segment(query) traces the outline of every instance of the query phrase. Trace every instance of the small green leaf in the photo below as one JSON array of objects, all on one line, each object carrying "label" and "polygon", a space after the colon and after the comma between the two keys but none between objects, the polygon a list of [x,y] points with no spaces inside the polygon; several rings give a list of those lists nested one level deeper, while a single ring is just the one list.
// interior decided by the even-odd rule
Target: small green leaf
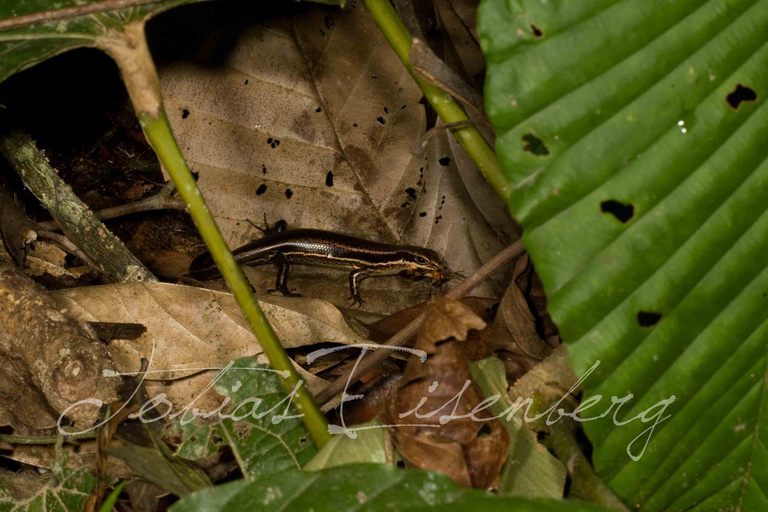
[{"label": "small green leaf", "polygon": [[124,460],[136,474],[162,488],[177,495],[182,496],[211,485],[206,475],[200,470],[192,467],[181,460],[163,453],[159,448],[153,447],[140,446],[132,444],[127,444],[123,446],[106,448],[106,452],[110,455],[118,457]]},{"label": "small green leaf", "polygon": [[357,463],[379,463],[383,464],[387,462],[386,445],[388,434],[385,427],[377,421],[359,425],[348,429],[355,432],[355,439],[343,433],[336,435],[304,466],[304,470],[317,470],[341,465]]},{"label": "small green leaf", "polygon": [[112,512],[112,511],[119,496],[122,492],[124,487],[125,487],[126,481],[121,481],[113,490],[104,500],[99,508],[99,512]]}]

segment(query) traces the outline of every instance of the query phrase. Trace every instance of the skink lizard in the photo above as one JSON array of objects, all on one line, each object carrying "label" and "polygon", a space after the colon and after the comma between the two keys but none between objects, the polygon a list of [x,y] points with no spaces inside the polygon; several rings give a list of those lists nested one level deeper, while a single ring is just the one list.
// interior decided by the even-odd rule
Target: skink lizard
[{"label": "skink lizard", "polygon": [[[288,287],[287,282],[290,266],[294,264],[337,268],[349,271],[349,284],[353,303],[363,303],[359,288],[362,280],[372,276],[399,274],[412,278],[427,278],[437,285],[446,282],[453,274],[434,251],[416,246],[404,246],[380,243],[333,232],[314,229],[304,229],[284,230],[285,223],[279,224],[276,232],[241,246],[233,251],[234,258],[242,265],[257,265],[274,264],[277,268],[276,290],[286,295],[295,295]],[[192,262],[190,276],[197,279],[213,279],[221,274],[207,251]]]}]

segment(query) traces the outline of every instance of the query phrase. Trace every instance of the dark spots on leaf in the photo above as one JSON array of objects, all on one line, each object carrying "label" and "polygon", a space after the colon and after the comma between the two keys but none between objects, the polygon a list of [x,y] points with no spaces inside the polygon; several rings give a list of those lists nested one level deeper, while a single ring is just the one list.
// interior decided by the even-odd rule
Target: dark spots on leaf
[{"label": "dark spots on leaf", "polygon": [[267,140],[267,144],[271,146],[273,149],[280,145],[280,140],[276,138],[269,137]]},{"label": "dark spots on leaf", "polygon": [[442,215],[438,215],[435,219],[435,224],[439,224],[440,220],[442,219]]},{"label": "dark spots on leaf", "polygon": [[383,116],[378,116],[376,119],[379,124],[383,125],[387,122],[386,121]]},{"label": "dark spots on leaf", "polygon": [[533,24],[530,25],[533,34],[536,38],[540,38],[544,35],[542,30],[540,28]]},{"label": "dark spots on leaf", "polygon": [[407,106],[408,105],[404,104],[399,108],[402,110],[404,110]]},{"label": "dark spots on leaf", "polygon": [[244,84],[244,85],[248,85],[249,84],[249,80],[247,79],[245,79]]},{"label": "dark spots on leaf", "polygon": [[185,108],[183,109],[182,110],[181,117],[182,119],[186,119],[189,117],[190,113],[191,112],[187,109]]},{"label": "dark spots on leaf", "polygon": [[374,74],[370,76],[372,77],[370,78],[374,79],[378,79],[378,76]]},{"label": "dark spots on leaf", "polygon": [[450,165],[451,161],[452,160],[448,157],[446,156],[439,159],[438,162],[441,166],[446,167]]},{"label": "dark spots on leaf", "polygon": [[287,199],[290,199],[292,197],[293,193],[293,191],[289,188],[288,187],[285,191],[285,195]]},{"label": "dark spots on leaf", "polygon": [[617,218],[620,222],[625,223],[633,217],[634,213],[634,206],[631,204],[627,204],[614,200],[608,200],[601,202],[600,207],[602,212],[610,214]]},{"label": "dark spots on leaf", "polygon": [[318,113],[322,112],[322,107],[320,106],[318,106],[315,110],[316,113]]},{"label": "dark spots on leaf", "polygon": [[267,169],[266,165],[262,164],[262,174],[266,175],[265,174],[267,173]]},{"label": "dark spots on leaf", "polygon": [[352,126],[356,128],[357,126],[358,128],[358,124],[357,123],[353,123]]},{"label": "dark spots on leaf", "polygon": [[726,96],[726,100],[733,109],[738,110],[742,102],[751,102],[756,101],[758,97],[754,89],[744,85],[738,84],[735,89]]},{"label": "dark spots on leaf", "polygon": [[409,187],[405,189],[406,194],[412,199],[415,199],[417,196],[416,191],[417,190],[412,187]]},{"label": "dark spots on leaf", "polygon": [[655,312],[639,311],[637,314],[637,320],[639,325],[646,328],[655,326],[662,318],[662,314]]},{"label": "dark spots on leaf", "polygon": [[534,135],[529,133],[522,136],[523,146],[523,150],[531,153],[538,156],[545,156],[549,154],[549,150],[542,140],[538,137]]},{"label": "dark spots on leaf", "polygon": [[423,217],[422,218],[427,216],[427,213],[423,211],[418,213],[419,217]]},{"label": "dark spots on leaf", "polygon": [[328,171],[326,175],[325,181],[325,185],[331,188],[334,184],[334,176],[333,171]]},{"label": "dark spots on leaf", "polygon": [[267,187],[265,184],[261,184],[257,189],[256,191],[256,195],[259,196],[265,193],[267,189]]},{"label": "dark spots on leaf", "polygon": [[385,105],[384,110],[383,108],[385,114],[389,114],[389,111],[387,107]]}]

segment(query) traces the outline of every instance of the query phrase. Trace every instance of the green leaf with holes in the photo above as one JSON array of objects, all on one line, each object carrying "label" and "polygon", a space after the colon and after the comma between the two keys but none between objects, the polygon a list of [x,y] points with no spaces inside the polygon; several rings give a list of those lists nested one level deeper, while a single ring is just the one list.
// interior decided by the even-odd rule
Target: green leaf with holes
[{"label": "green leaf with holes", "polygon": [[602,417],[584,424],[593,445],[596,470],[631,507],[646,510],[768,510],[768,409],[766,402],[768,330],[768,105],[768,0],[581,0],[577,1],[483,0],[478,14],[480,34],[488,62],[485,104],[497,133],[497,151],[513,191],[508,205],[525,230],[525,242],[548,293],[549,309],[568,344],[574,369],[581,374],[599,363],[585,381],[585,397],[603,395],[581,418]]}]

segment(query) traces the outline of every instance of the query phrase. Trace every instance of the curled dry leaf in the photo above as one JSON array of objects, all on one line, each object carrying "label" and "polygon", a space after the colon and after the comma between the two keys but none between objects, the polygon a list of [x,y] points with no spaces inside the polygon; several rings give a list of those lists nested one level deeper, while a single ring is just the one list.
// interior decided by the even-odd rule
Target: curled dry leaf
[{"label": "curled dry leaf", "polygon": [[[163,283],[131,283],[64,290],[56,293],[59,304],[82,321],[97,321],[142,323],[147,331],[136,340],[115,340],[108,346],[119,372],[137,372],[142,356],[150,361],[147,377],[147,390],[150,395],[163,392],[174,405],[185,406],[195,399],[198,406],[213,406],[221,397],[211,391],[203,397],[197,396],[211,381],[217,370],[235,358],[261,355],[262,351],[231,295],[204,289]],[[315,299],[284,298],[275,296],[262,299],[259,303],[286,349],[326,342],[345,344],[362,342],[361,338],[347,326],[340,312],[329,303]],[[310,390],[323,386],[325,381],[299,369]]]},{"label": "curled dry leaf", "polygon": [[[114,371],[114,365],[106,349],[79,323],[63,313],[46,291],[5,262],[0,263],[0,358],[5,368],[10,368],[0,379],[7,379],[2,386],[12,394],[1,394],[0,410],[4,410],[6,418],[10,415],[21,426],[26,425],[36,428],[54,426],[59,415],[63,413],[78,427],[88,427],[98,418],[99,407],[70,407],[78,402],[91,399],[109,402],[117,399],[117,389],[121,380],[104,376],[103,371]],[[41,425],[42,418],[49,420],[49,424]],[[49,414],[41,414],[43,408],[50,410]],[[13,394],[14,385],[18,391]]]},{"label": "curled dry leaf", "polygon": [[429,356],[425,363],[415,359],[410,360],[396,392],[388,402],[386,422],[394,426],[392,431],[400,453],[412,466],[443,472],[459,484],[467,487],[492,488],[498,480],[500,470],[505,461],[509,439],[506,430],[481,407],[475,410],[484,397],[471,379],[468,362],[458,344],[465,340],[469,329],[482,329],[486,324],[460,302],[438,302],[427,307],[425,322],[417,340],[416,348],[425,351]]},{"label": "curled dry leaf", "polygon": [[493,346],[505,362],[509,379],[514,380],[524,374],[540,361],[552,352],[552,347],[541,338],[537,330],[536,319],[530,309],[528,302],[518,282],[518,278],[525,272],[530,271],[527,255],[517,259],[513,272],[513,278],[500,303],[496,318],[493,324],[491,336]]}]

